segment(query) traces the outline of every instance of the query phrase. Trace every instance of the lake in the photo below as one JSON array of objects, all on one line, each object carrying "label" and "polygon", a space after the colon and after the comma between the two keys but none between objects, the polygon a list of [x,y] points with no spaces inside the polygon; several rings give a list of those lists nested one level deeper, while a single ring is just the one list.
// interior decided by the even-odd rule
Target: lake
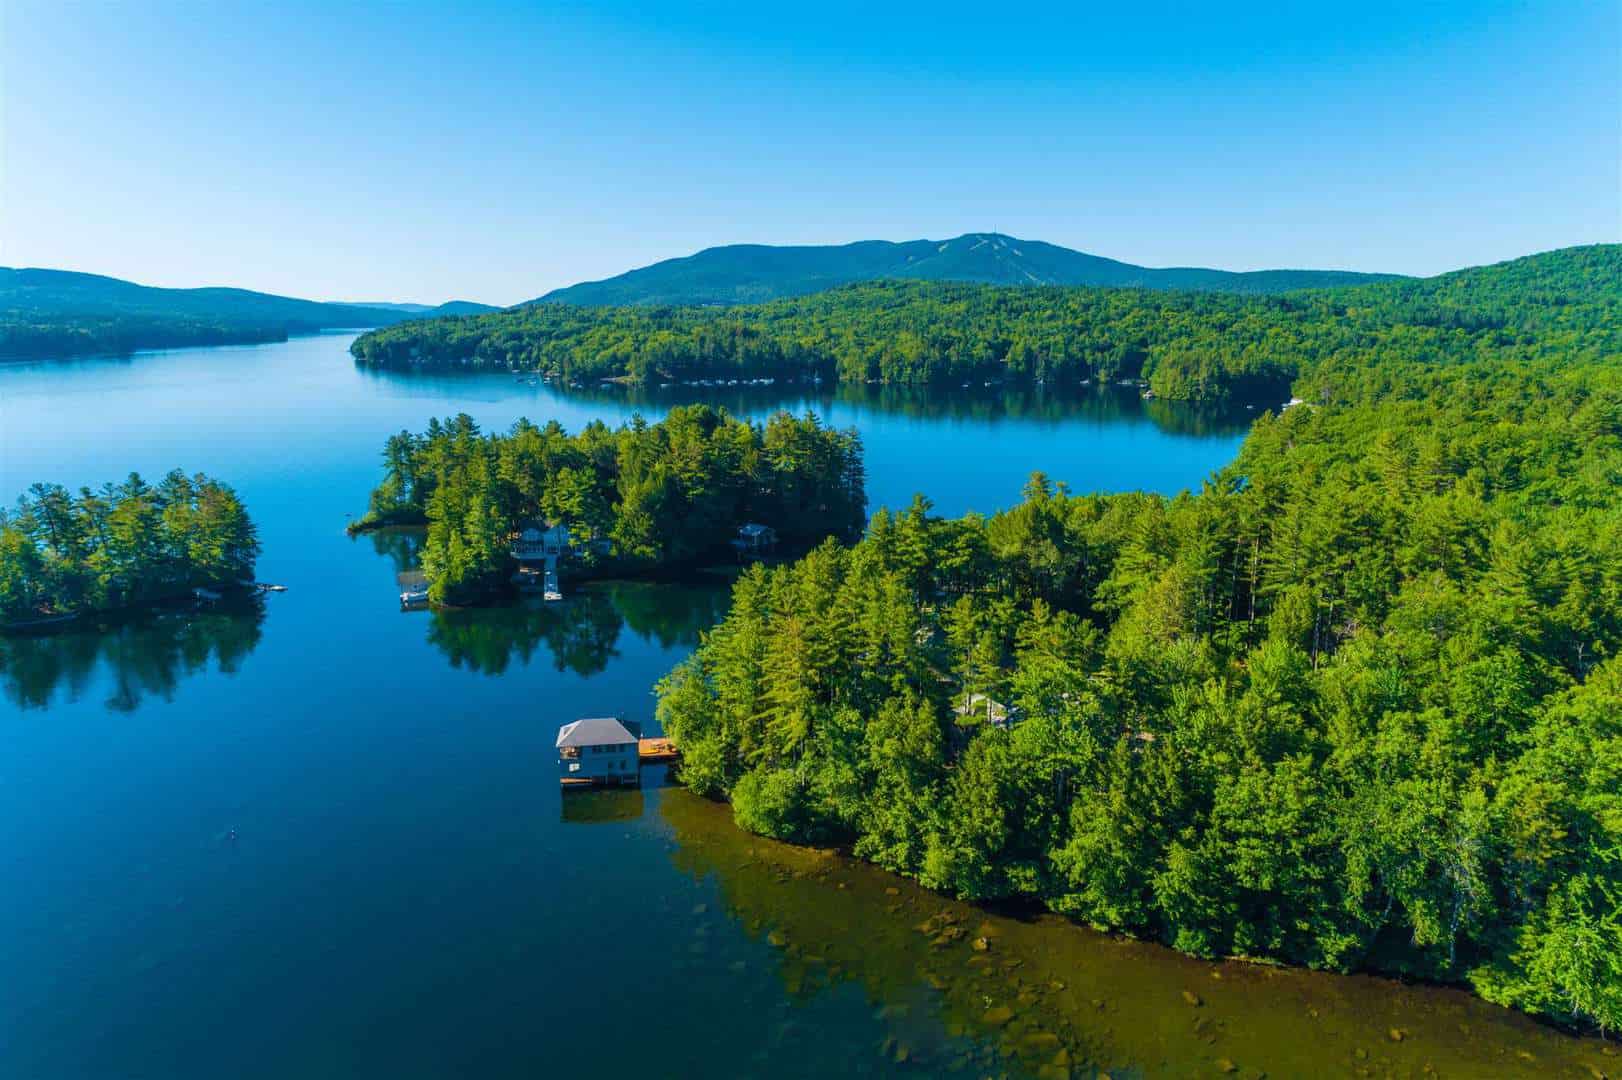
[{"label": "lake", "polygon": [[0,1074],[25,1078],[527,1077],[577,1069],[608,1076],[1044,1075],[1292,1075],[1582,1075],[1620,1067],[1595,1040],[1574,1039],[1456,991],[1191,959],[1157,947],[1105,937],[1029,911],[978,911],[829,852],[790,848],[739,833],[725,808],[696,799],[648,769],[644,790],[560,797],[552,745],[558,724],[592,714],[652,720],[652,686],[726,609],[724,576],[677,584],[597,583],[552,606],[404,615],[395,604],[395,575],[415,557],[409,533],[347,538],[345,520],[364,509],[386,435],[465,410],[491,430],[524,416],[569,427],[710,399],[749,416],[808,407],[864,436],[871,506],[901,507],[924,490],[943,514],[1009,506],[1033,467],[1079,491],[1194,487],[1235,453],[1251,413],[1179,409],[1115,387],[1076,396],[986,388],[942,394],[808,387],[559,390],[508,376],[402,376],[357,370],[344,334],[283,343],[0,367],[0,499],[38,480],[97,485],[131,471],[203,470],[236,486],[262,532],[259,579],[289,586],[238,610],[0,642],[0,723],[8,749],[0,794]]}]

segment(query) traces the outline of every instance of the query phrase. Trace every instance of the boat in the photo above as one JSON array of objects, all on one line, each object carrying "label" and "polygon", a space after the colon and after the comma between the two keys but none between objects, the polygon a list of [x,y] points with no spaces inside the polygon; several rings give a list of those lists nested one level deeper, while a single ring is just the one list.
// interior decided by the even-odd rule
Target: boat
[{"label": "boat", "polygon": [[424,587],[408,588],[400,592],[399,597],[402,608],[427,604],[429,599],[428,589]]}]

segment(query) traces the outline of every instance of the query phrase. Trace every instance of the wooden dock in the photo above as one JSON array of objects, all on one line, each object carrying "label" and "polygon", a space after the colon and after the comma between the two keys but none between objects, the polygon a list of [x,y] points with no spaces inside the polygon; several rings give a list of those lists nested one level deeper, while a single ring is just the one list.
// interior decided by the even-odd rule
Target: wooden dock
[{"label": "wooden dock", "polygon": [[672,762],[679,759],[680,753],[674,743],[667,737],[639,738],[639,752],[640,764],[646,765]]}]

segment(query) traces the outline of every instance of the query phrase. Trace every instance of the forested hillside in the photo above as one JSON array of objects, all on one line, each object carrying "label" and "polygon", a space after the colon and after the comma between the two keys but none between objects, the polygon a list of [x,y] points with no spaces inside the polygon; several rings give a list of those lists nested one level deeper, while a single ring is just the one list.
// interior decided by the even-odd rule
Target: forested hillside
[{"label": "forested hillside", "polygon": [[1145,378],[1156,395],[1172,399],[1276,399],[1305,375],[1316,393],[1336,394],[1336,382],[1395,360],[1410,370],[1484,361],[1583,360],[1615,350],[1622,337],[1622,245],[1599,245],[1565,250],[1423,280],[1405,280],[1271,297],[1137,290],[885,282],[852,286],[801,298],[739,308],[583,308],[566,305],[539,305],[487,316],[419,322],[362,335],[351,350],[362,364],[403,370],[453,368],[538,371],[570,382],[625,377],[642,382],[701,378],[804,377],[899,384],[1005,381],[1023,383]]},{"label": "forested hillside", "polygon": [[816,292],[856,282],[878,280],[923,280],[1024,285],[1079,285],[1204,290],[1252,294],[1276,293],[1292,289],[1333,286],[1392,277],[1343,271],[1301,270],[1227,271],[1193,267],[1147,268],[1038,241],[1023,240],[995,233],[970,233],[945,241],[863,241],[842,245],[787,246],[743,244],[709,248],[687,257],[669,259],[603,280],[578,284],[547,293],[538,302],[598,306],[634,304],[681,305],[756,303]]},{"label": "forested hillside", "polygon": [[[1244,954],[1336,969],[1369,969],[1472,983],[1486,997],[1575,1024],[1622,1027],[1622,359],[1597,313],[1610,308],[1546,261],[1513,264],[1484,279],[1370,290],[1388,309],[1378,316],[1337,297],[1302,301],[1340,307],[1354,323],[1431,327],[1414,349],[1330,354],[1312,374],[1328,400],[1259,419],[1237,459],[1195,495],[1075,495],[1033,476],[1021,505],[988,519],[939,520],[922,499],[906,514],[877,513],[860,545],[824,545],[793,566],[751,570],[736,585],[731,613],[659,687],[659,717],[684,751],[683,777],[697,791],[730,798],[742,826],[777,838],[852,845],[857,854],[961,897],[1031,897],[1089,924],[1145,935],[1198,955]],[[1615,271],[1614,248],[1561,255],[1590,284]]]},{"label": "forested hillside", "polygon": [[105,276],[57,270],[0,268],[0,357],[56,357],[90,354],[123,354],[140,349],[279,341],[296,334],[335,328],[374,327],[408,319],[496,310],[459,300],[435,308],[418,305],[373,306],[317,302],[231,288],[170,289],[146,286]]},{"label": "forested hillside", "polygon": [[514,535],[528,519],[567,524],[584,569],[627,571],[685,564],[726,551],[739,526],[749,522],[772,526],[786,545],[803,547],[830,536],[849,540],[861,535],[866,501],[860,441],[855,432],[824,428],[815,416],[797,418],[780,412],[762,426],[734,419],[721,409],[700,405],[673,409],[663,421],[650,425],[638,418],[615,431],[596,421],[571,438],[556,421],[540,427],[521,419],[508,434],[485,436],[468,415],[431,423],[426,433],[391,436],[385,448],[385,477],[353,531],[394,524],[427,524],[422,563],[434,602],[467,603],[507,592],[516,565],[508,552]]}]

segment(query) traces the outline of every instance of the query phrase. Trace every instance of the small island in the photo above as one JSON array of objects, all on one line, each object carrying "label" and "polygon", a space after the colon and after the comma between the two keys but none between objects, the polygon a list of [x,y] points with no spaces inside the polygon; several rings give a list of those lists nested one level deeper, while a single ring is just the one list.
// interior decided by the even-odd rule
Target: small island
[{"label": "small island", "polygon": [[738,420],[719,407],[697,405],[674,409],[657,424],[636,418],[616,430],[596,421],[572,437],[555,421],[542,426],[521,419],[505,434],[485,435],[467,414],[431,422],[423,434],[402,432],[386,440],[384,481],[372,492],[368,512],[349,526],[352,534],[388,526],[426,526],[422,562],[428,601],[447,604],[475,604],[505,599],[521,587],[546,588],[542,568],[561,561],[575,578],[621,576],[667,571],[776,550],[803,551],[826,537],[855,540],[864,527],[866,498],[861,443],[855,431],[826,428],[816,416],[778,413],[761,425]]},{"label": "small island", "polygon": [[72,493],[60,484],[35,483],[11,511],[0,510],[0,631],[42,630],[87,615],[125,614],[211,599],[251,581],[260,547],[256,530],[242,502],[230,487],[201,473],[191,476],[175,469],[154,486],[133,472],[125,482]]}]

